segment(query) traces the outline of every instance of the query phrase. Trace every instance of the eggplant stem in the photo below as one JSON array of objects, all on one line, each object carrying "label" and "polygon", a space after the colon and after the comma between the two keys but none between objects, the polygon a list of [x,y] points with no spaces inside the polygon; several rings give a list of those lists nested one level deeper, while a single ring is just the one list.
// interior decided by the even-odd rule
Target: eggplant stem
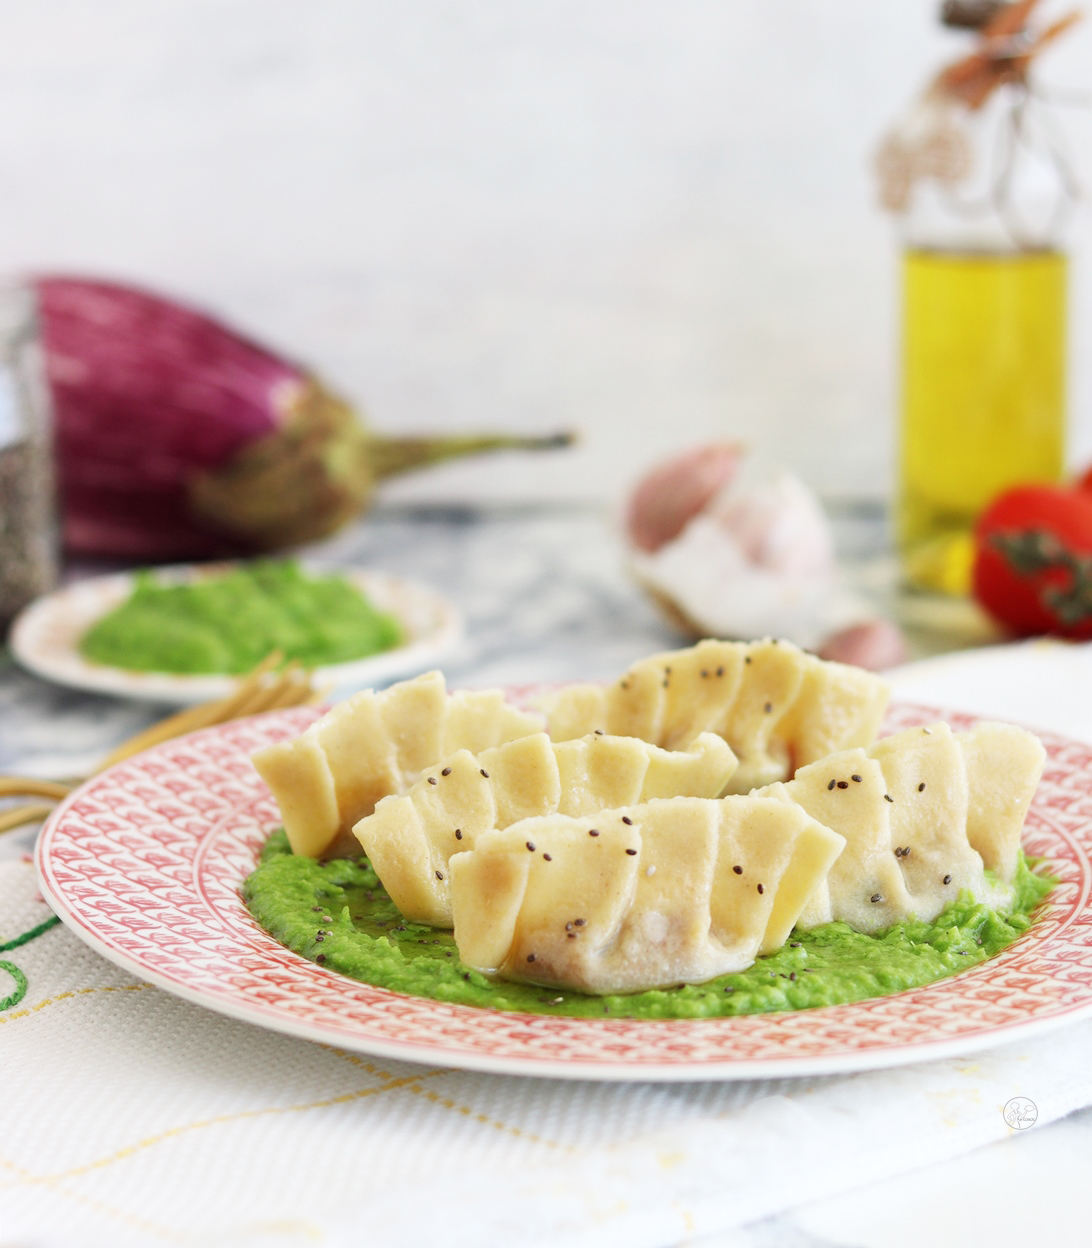
[{"label": "eggplant stem", "polygon": [[376,480],[414,470],[424,466],[478,453],[506,450],[534,451],[559,449],[573,444],[576,439],[573,433],[563,431],[552,435],[536,436],[496,434],[444,436],[388,437],[369,432],[367,436],[367,455],[369,467]]}]

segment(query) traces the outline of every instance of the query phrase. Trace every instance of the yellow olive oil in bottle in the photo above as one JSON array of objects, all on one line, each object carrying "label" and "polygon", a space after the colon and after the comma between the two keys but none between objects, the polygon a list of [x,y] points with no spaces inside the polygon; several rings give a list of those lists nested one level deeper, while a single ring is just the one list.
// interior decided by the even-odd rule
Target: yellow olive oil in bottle
[{"label": "yellow olive oil in bottle", "polygon": [[1018,483],[1058,480],[1064,467],[1065,412],[1066,257],[1053,249],[947,250],[910,247],[904,256],[900,452],[896,523],[904,579],[913,588],[950,594],[967,593],[973,552],[971,535],[976,516],[1001,490]]}]

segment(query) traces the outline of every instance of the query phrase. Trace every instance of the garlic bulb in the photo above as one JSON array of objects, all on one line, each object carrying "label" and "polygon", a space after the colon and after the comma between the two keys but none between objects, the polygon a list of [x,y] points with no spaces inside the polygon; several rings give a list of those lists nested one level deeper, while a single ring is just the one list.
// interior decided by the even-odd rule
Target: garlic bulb
[{"label": "garlic bulb", "polygon": [[631,563],[635,575],[691,630],[702,635],[735,638],[777,636],[789,638],[804,646],[815,646],[831,629],[828,609],[834,587],[835,562],[830,527],[817,499],[804,483],[784,470],[764,479],[750,480],[748,472],[737,474],[710,498],[677,535],[652,551],[632,550]]}]

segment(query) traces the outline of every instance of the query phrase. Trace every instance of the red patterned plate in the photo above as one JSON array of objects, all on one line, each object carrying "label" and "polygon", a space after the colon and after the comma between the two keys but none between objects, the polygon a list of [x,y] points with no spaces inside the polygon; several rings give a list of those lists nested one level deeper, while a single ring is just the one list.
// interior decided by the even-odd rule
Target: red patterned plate
[{"label": "red patterned plate", "polygon": [[[1092,869],[1092,748],[1060,737],[1044,737],[1049,762],[1025,829],[1025,848],[1045,860],[1061,880],[1028,932],[997,957],[948,979],[880,999],[791,1013],[710,1020],[650,1021],[533,1016],[447,1004],[359,984],[307,961],[282,947],[255,924],[238,892],[277,816],[275,803],[248,760],[251,750],[299,733],[319,712],[306,708],[272,713],[212,728],[152,749],[91,780],[57,808],[38,839],[37,866],[42,890],[59,915],[85,941],[113,962],[171,992],[233,1017],[305,1038],[393,1058],[511,1074],[580,1078],[662,1080],[729,1079],[844,1072],[954,1055],[1025,1037],[1092,1012]],[[939,712],[898,705],[886,720],[889,731],[936,721]],[[954,728],[969,727],[973,717],[947,714]]]}]

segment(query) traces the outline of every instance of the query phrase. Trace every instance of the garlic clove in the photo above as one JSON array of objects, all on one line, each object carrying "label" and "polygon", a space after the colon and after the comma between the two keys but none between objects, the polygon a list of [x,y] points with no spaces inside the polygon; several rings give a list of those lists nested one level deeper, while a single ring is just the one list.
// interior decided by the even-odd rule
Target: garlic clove
[{"label": "garlic clove", "polygon": [[713,497],[735,477],[743,453],[740,444],[720,443],[695,448],[670,460],[642,478],[632,492],[626,511],[625,530],[631,545],[640,551],[653,552],[679,535],[694,516],[703,511]]}]

